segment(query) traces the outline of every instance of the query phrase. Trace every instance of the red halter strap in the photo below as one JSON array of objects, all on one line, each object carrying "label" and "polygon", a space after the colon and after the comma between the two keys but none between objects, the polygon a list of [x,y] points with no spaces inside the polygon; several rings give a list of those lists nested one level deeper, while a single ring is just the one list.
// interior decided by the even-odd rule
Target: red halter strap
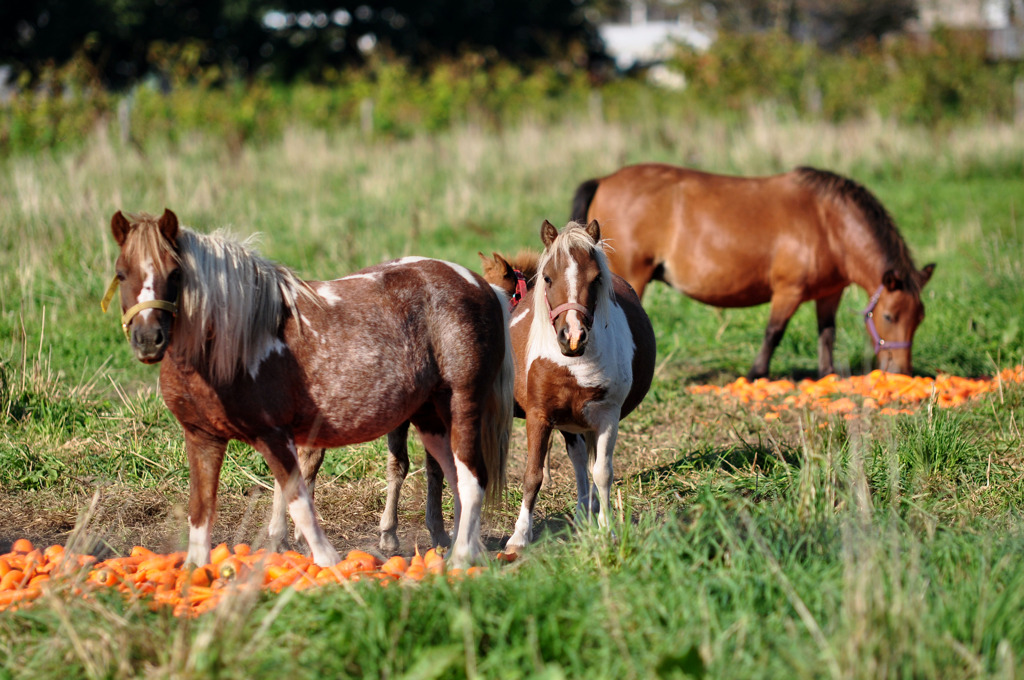
[{"label": "red halter strap", "polygon": [[516,278],[516,288],[509,301],[509,312],[511,313],[520,302],[525,294],[527,289],[526,281],[522,273],[519,269],[512,269]]},{"label": "red halter strap", "polygon": [[874,353],[877,355],[880,351],[885,350],[906,349],[912,346],[912,341],[888,342],[881,338],[877,330],[873,317],[873,311],[877,304],[884,289],[884,285],[880,285],[870,299],[867,307],[861,312],[865,321],[868,330],[873,340]]}]

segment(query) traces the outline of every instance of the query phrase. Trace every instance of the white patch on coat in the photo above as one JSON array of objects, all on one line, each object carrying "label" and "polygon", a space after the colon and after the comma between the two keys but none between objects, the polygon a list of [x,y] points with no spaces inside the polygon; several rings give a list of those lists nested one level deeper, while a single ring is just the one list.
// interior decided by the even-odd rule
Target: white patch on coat
[{"label": "white patch on coat", "polygon": [[[152,260],[148,258],[142,264],[142,268],[145,274],[143,284],[137,299],[138,303],[156,300],[155,290],[153,286],[155,274]],[[137,312],[143,321],[147,321],[153,312],[153,308],[147,308]]]},{"label": "white patch on coat", "polygon": [[251,360],[247,367],[249,373],[254,382],[257,379],[262,363],[273,354],[282,353],[287,349],[287,345],[279,338],[275,336],[268,338],[258,352],[254,352]]},{"label": "white patch on coat", "polygon": [[527,376],[534,359],[543,358],[568,369],[581,387],[599,387],[607,390],[606,401],[622,405],[632,385],[632,360],[636,348],[625,312],[617,303],[613,302],[605,307],[607,314],[595,318],[584,353],[578,357],[567,357],[561,353],[553,326],[543,313],[535,314],[529,337],[526,362]]},{"label": "white patch on coat", "polygon": [[377,279],[377,275],[374,273],[366,273],[362,274],[353,274],[338,280],[340,281],[344,281],[360,279],[375,280]]},{"label": "white patch on coat", "polygon": [[337,304],[342,301],[342,298],[333,291],[333,286],[325,283],[320,285],[317,289],[317,292],[324,301],[331,305]]},{"label": "white patch on coat", "polygon": [[[465,267],[456,263],[442,260],[432,260],[441,263],[451,268],[465,280],[469,283],[476,287],[480,287],[479,281],[473,273]],[[389,264],[393,266],[400,266],[412,264],[425,261],[430,261],[433,259],[420,256],[408,256]]]},{"label": "white patch on coat", "polygon": [[472,285],[479,288],[480,285],[477,278],[470,270],[463,266],[452,262],[442,261],[445,264],[450,267],[465,280]]}]

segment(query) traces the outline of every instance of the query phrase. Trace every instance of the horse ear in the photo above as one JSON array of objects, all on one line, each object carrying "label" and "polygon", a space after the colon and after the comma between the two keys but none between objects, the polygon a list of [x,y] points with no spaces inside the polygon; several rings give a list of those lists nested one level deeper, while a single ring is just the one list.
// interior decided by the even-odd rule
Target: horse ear
[{"label": "horse ear", "polygon": [[600,228],[598,221],[596,220],[597,219],[593,220],[587,225],[586,230],[587,233],[592,239],[595,243],[599,243],[601,239]]},{"label": "horse ear", "polygon": [[481,252],[477,252],[482,262],[482,270],[484,279],[491,283],[499,283],[509,275],[509,269],[507,263],[496,253],[492,253],[492,259],[486,256]]},{"label": "horse ear", "polygon": [[176,243],[179,226],[178,219],[173,212],[166,208],[158,223],[159,229],[166,239],[172,243]]},{"label": "horse ear", "polygon": [[557,237],[558,233],[557,229],[547,220],[545,219],[541,228],[541,238],[546,248],[552,244]]},{"label": "horse ear", "polygon": [[936,264],[934,263],[930,263],[923,268],[918,274],[920,286],[923,287],[930,279],[934,271]]},{"label": "horse ear", "polygon": [[903,283],[894,270],[888,270],[883,274],[882,281],[882,285],[890,292],[901,289],[903,287]]},{"label": "horse ear", "polygon": [[505,278],[515,279],[514,273],[514,269],[510,263],[498,253],[492,253],[495,264],[502,271]]},{"label": "horse ear", "polygon": [[111,222],[111,229],[113,237],[119,246],[123,246],[131,227],[129,223],[120,210],[113,215]]}]

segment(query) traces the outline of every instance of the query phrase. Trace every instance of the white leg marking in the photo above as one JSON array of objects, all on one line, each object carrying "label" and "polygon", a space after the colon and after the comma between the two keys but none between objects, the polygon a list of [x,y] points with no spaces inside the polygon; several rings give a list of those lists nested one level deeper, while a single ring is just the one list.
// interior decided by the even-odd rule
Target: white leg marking
[{"label": "white leg marking", "polygon": [[593,467],[593,473],[594,483],[598,491],[600,503],[600,512],[598,518],[598,526],[606,528],[610,526],[610,491],[613,478],[613,464],[612,457],[617,437],[618,423],[616,419],[611,425],[602,427],[598,432],[596,446],[596,456]]},{"label": "white leg marking", "polygon": [[198,566],[203,566],[209,563],[210,553],[210,528],[208,523],[200,526],[196,526],[190,522],[189,545],[186,560],[186,564]]},{"label": "white leg marking", "polygon": [[318,566],[325,567],[337,564],[340,560],[338,553],[331,545],[315,517],[312,503],[303,483],[297,498],[288,504],[288,510],[297,528],[305,538],[311,549],[313,560]]},{"label": "white leg marking", "polygon": [[273,503],[271,517],[268,527],[268,537],[269,547],[272,551],[276,551],[280,550],[284,543],[287,532],[287,509],[285,505],[283,491],[280,486],[275,480],[274,487]]},{"label": "white leg marking", "polygon": [[522,503],[519,516],[516,522],[514,533],[507,542],[505,549],[513,552],[523,548],[532,541],[532,515],[527,507],[525,503]]},{"label": "white leg marking", "polygon": [[452,566],[463,567],[473,562],[483,549],[480,534],[480,523],[481,509],[485,491],[475,476],[462,461],[455,457],[455,464],[458,481],[457,509],[461,504],[461,510],[456,530],[456,539],[451,553]]}]

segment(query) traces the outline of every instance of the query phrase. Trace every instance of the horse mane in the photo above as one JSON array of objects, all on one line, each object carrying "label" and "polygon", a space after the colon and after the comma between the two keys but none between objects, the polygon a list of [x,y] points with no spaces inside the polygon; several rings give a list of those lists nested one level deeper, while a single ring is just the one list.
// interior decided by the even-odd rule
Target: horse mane
[{"label": "horse mane", "polygon": [[[541,339],[551,325],[547,313],[539,310],[545,310],[546,286],[542,277],[538,276],[550,260],[558,255],[568,259],[574,249],[582,249],[595,259],[601,273],[601,286],[604,290],[598,293],[594,314],[595,326],[599,320],[606,322],[610,316],[610,307],[614,299],[614,290],[611,271],[604,251],[605,243],[603,239],[596,244],[586,232],[585,225],[577,222],[570,222],[560,232],[549,248],[537,257],[532,278],[535,282],[533,286],[533,321],[530,329],[528,344],[533,344]],[[528,259],[522,262],[516,261],[520,264],[530,264]],[[521,268],[525,277],[527,271]]]},{"label": "horse mane", "polygon": [[902,280],[908,291],[914,294],[920,294],[920,285],[916,269],[908,247],[891,216],[882,204],[870,191],[860,184],[850,179],[832,172],[803,166],[796,169],[797,182],[812,189],[819,196],[839,201],[855,207],[859,210],[875,239],[886,261],[886,269],[893,269]]},{"label": "horse mane", "polygon": [[[212,382],[221,384],[230,381],[241,368],[258,361],[279,342],[278,333],[285,319],[290,315],[301,321],[297,305],[300,298],[319,303],[319,297],[288,269],[258,255],[253,247],[255,236],[242,240],[221,229],[209,235],[197,233],[185,227],[178,228],[177,251],[161,235],[156,217],[143,213],[127,218],[135,225],[125,247],[126,256],[144,258],[150,253],[170,254],[180,267],[181,279],[179,306],[175,330],[175,345],[187,361],[194,364],[206,361]],[[161,263],[162,258],[149,256],[154,262]]]},{"label": "horse mane", "polygon": [[222,229],[208,235],[181,228],[178,238],[182,275],[182,294],[177,341],[185,340],[185,357],[193,361],[206,358],[213,381],[222,383],[231,380],[240,368],[260,359],[277,339],[278,332],[289,315],[301,321],[297,306],[300,299],[319,302],[318,296],[288,269],[260,256],[253,248],[254,236],[241,240]]}]

